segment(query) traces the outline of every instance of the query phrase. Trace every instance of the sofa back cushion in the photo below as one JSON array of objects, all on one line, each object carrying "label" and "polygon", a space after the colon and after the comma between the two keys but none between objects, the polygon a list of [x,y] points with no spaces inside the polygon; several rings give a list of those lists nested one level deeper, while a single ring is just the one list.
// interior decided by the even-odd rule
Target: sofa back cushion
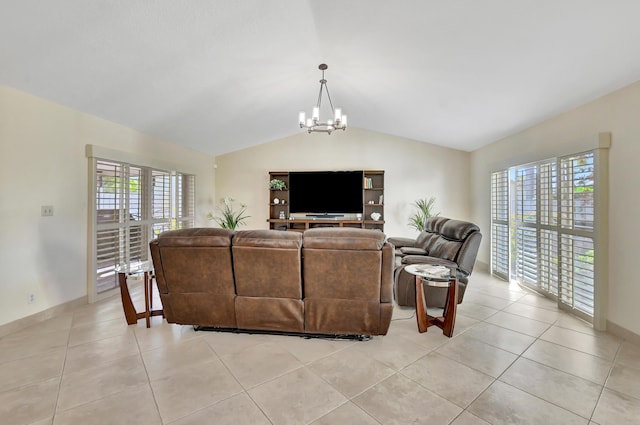
[{"label": "sofa back cushion", "polygon": [[163,232],[155,242],[159,249],[159,256],[153,259],[160,293],[186,293],[199,292],[235,294],[231,250],[231,243],[234,232],[226,229],[204,228],[192,228]]},{"label": "sofa back cushion", "polygon": [[450,219],[442,217],[428,217],[425,222],[425,230],[420,233],[417,238],[415,246],[424,249],[428,256],[438,238],[443,225]]},{"label": "sofa back cushion", "polygon": [[372,230],[341,228],[318,228],[307,230],[304,234],[303,243],[304,275],[305,298],[351,299],[357,299],[380,300],[380,288],[382,253],[385,238],[384,233]]},{"label": "sofa back cushion", "polygon": [[[471,273],[477,252],[477,246],[475,250],[469,248],[474,248],[479,237],[480,239],[478,226],[469,222],[458,220],[448,220],[440,230],[440,235],[435,242],[429,252],[430,256],[438,257],[458,263],[458,267],[466,273]],[[469,247],[470,244],[474,246]]]},{"label": "sofa back cushion", "polygon": [[302,236],[299,232],[287,232],[272,230],[237,231],[233,239],[233,259],[236,289],[238,296],[287,298],[302,299],[302,269],[301,258]]},{"label": "sofa back cushion", "polygon": [[[390,318],[391,306],[390,302],[391,294],[393,258],[392,247],[385,243],[385,234],[375,230],[348,228],[318,228],[305,231],[303,238],[303,262],[305,309],[305,331],[311,333],[336,333],[377,334],[386,332]],[[382,307],[382,292],[389,301]]]},{"label": "sofa back cushion", "polygon": [[235,327],[235,293],[231,249],[231,243],[234,232],[229,230],[209,228],[195,228],[164,232],[156,239],[150,245],[156,280],[163,306],[164,313],[168,322],[174,323],[209,326]]}]

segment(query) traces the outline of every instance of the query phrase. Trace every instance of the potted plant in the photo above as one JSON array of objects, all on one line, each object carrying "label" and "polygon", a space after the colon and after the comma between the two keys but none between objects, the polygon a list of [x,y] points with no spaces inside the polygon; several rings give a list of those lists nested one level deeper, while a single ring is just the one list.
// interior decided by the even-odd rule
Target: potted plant
[{"label": "potted plant", "polygon": [[220,213],[220,216],[216,216],[211,212],[206,216],[210,220],[214,220],[221,228],[235,230],[240,225],[245,224],[245,220],[251,216],[245,215],[247,206],[243,204],[240,205],[240,209],[237,211],[233,205],[235,201],[232,197],[225,197],[220,200],[221,206],[217,207]]},{"label": "potted plant", "polygon": [[286,186],[285,182],[279,179],[272,179],[269,183],[269,189],[272,190],[286,190]]},{"label": "potted plant", "polygon": [[425,229],[426,219],[430,217],[434,217],[439,215],[441,213],[434,213],[433,209],[435,202],[435,196],[428,199],[424,198],[414,201],[413,205],[417,210],[414,214],[410,216],[409,221],[409,226],[421,232]]}]

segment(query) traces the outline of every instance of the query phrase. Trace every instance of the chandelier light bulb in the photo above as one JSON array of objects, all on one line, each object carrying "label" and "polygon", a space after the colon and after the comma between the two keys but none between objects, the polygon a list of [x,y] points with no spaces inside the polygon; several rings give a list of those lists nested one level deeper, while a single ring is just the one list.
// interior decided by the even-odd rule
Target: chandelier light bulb
[{"label": "chandelier light bulb", "polygon": [[299,123],[300,127],[303,127],[305,125],[306,119],[306,115],[304,111],[301,111],[299,114]]}]

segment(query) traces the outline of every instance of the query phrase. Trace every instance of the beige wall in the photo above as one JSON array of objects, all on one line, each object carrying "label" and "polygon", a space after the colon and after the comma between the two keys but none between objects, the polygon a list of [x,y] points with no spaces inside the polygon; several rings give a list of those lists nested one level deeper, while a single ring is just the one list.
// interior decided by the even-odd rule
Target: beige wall
[{"label": "beige wall", "polygon": [[[199,223],[206,224],[203,216],[213,205],[214,181],[213,158],[142,134],[127,128],[0,85],[0,271],[0,325],[46,310],[54,306],[85,296],[87,292],[87,238],[88,160],[85,156],[85,145],[91,144],[154,159],[163,164],[172,164],[179,170],[197,174],[197,207],[201,213]],[[41,205],[54,205],[54,217],[40,217]],[[29,293],[35,294],[36,300],[32,305],[27,302]]]},{"label": "beige wall", "polygon": [[[637,194],[637,186],[640,181],[640,168],[636,163],[640,153],[640,120],[637,115],[640,110],[640,81],[583,106],[471,153],[471,180],[473,220],[484,229],[488,229],[490,224],[490,171],[587,149],[600,132],[611,132],[612,140],[610,152],[609,195],[609,243],[608,316],[609,322],[640,335],[640,309],[637,304],[640,299],[640,285],[636,276],[638,245],[640,238],[640,198]],[[488,262],[490,257],[489,239],[485,237],[478,257],[480,261]]]},{"label": "beige wall", "polygon": [[244,228],[267,228],[268,204],[268,171],[277,171],[381,169],[385,171],[385,234],[396,236],[415,236],[416,232],[407,226],[408,218],[412,211],[410,204],[417,198],[436,196],[436,208],[442,215],[464,219],[470,219],[469,184],[469,153],[440,147],[411,140],[350,127],[346,132],[336,132],[331,135],[302,133],[283,139],[216,157],[216,193],[218,197],[230,196],[248,206],[247,212],[251,217]]}]

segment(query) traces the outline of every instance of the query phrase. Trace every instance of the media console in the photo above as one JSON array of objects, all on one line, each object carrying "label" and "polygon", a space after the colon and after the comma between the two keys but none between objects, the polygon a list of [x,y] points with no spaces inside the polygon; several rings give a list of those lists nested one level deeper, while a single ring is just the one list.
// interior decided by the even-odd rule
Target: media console
[{"label": "media console", "polygon": [[[364,170],[361,171],[335,172],[339,177],[342,172],[351,182],[345,181],[346,188],[342,187],[339,181],[335,181],[328,187],[316,187],[311,183],[302,187],[295,185],[301,180],[298,175],[303,174],[317,174],[321,177],[333,172],[321,172],[273,171],[269,172],[269,181],[276,179],[283,181],[286,185],[286,189],[274,190],[269,189],[269,228],[279,230],[301,231],[316,227],[348,227],[374,229],[384,231],[384,170]],[[296,204],[296,200],[303,199],[307,202],[312,202],[307,200],[315,196],[319,199],[328,199],[329,208],[340,209],[341,201],[350,212],[338,212],[298,211],[301,203]],[[353,188],[353,177],[356,173],[360,174],[358,188]],[[314,208],[323,210],[323,203],[319,202]],[[378,220],[371,218],[374,212]],[[290,201],[294,202],[292,211]]]}]

